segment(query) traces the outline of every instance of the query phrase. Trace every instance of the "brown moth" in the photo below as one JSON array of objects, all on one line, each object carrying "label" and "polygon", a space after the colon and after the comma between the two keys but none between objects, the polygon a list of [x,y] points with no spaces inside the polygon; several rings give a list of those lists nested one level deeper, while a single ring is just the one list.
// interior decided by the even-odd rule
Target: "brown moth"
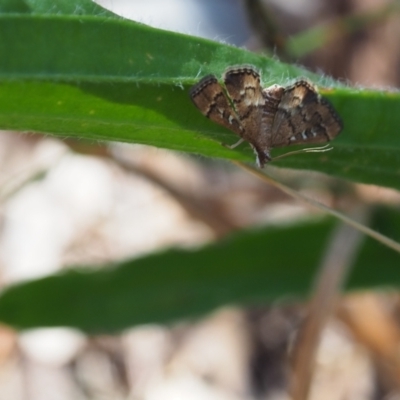
[{"label": "brown moth", "polygon": [[224,87],[220,84],[214,75],[208,75],[191,88],[190,95],[193,102],[196,106],[206,117],[238,134],[241,139],[229,148],[233,148],[245,141],[249,142],[256,154],[258,166],[262,167],[271,160],[270,152],[272,148],[288,146],[294,144],[314,144],[327,142],[335,138],[343,128],[343,123],[331,104],[318,93],[316,86],[306,79],[301,79],[286,87],[275,85],[262,89],[259,72],[252,65],[242,65],[228,68],[223,75]]}]

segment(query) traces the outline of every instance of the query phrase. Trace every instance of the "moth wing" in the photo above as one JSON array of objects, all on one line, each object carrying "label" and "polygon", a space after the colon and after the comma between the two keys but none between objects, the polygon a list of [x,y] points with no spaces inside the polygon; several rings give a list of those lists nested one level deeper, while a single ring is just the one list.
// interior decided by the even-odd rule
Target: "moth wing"
[{"label": "moth wing", "polygon": [[236,133],[241,136],[243,132],[243,128],[222,87],[214,75],[208,75],[191,88],[190,92],[190,96],[193,102],[203,115],[222,126]]},{"label": "moth wing", "polygon": [[271,147],[278,147],[305,143],[314,144],[323,143],[331,140],[339,134],[343,127],[341,120],[329,102],[318,94],[316,87],[307,80],[300,80],[285,89],[272,126],[271,139]]},{"label": "moth wing", "polygon": [[[252,142],[259,133],[262,119],[262,109],[265,103],[265,99],[263,95],[260,79],[260,75],[256,69],[250,65],[245,65],[241,66],[235,66],[230,68],[225,71],[223,78],[226,90],[232,102],[236,112],[244,129],[246,136],[246,140]],[[252,138],[253,140],[248,140]]]}]

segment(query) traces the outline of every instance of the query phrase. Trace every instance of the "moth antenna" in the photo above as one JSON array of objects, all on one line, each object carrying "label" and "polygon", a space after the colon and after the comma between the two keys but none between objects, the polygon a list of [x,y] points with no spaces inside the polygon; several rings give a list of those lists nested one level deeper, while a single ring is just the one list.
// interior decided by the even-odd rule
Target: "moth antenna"
[{"label": "moth antenna", "polygon": [[289,156],[296,154],[307,153],[322,153],[327,152],[333,150],[333,146],[332,148],[328,143],[327,145],[319,147],[301,149],[301,150],[292,151],[279,156],[272,159],[272,161],[274,161]]},{"label": "moth antenna", "polygon": [[304,152],[310,153],[314,152],[321,153],[333,150],[334,149],[330,144],[326,144],[326,145],[318,147],[310,148],[303,149]]}]

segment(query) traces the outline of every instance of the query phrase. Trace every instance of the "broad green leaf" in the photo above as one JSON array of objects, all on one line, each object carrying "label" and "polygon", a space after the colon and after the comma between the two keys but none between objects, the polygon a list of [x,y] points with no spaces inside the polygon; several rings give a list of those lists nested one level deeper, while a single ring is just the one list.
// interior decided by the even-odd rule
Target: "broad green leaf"
[{"label": "broad green leaf", "polygon": [[92,15],[113,17],[117,17],[114,14],[96,4],[96,3],[90,0],[59,0],[55,1],[51,0],[0,0],[0,13],[26,13],[49,14]]},{"label": "broad green leaf", "polygon": [[[227,66],[246,63],[255,65],[262,71],[265,85],[276,83],[285,84],[291,78],[305,75],[324,86],[331,86],[323,92],[333,103],[344,122],[345,130],[333,143],[334,150],[327,153],[298,155],[277,161],[274,165],[319,171],[358,182],[371,183],[400,188],[400,134],[398,130],[400,123],[400,94],[396,92],[375,91],[349,88],[325,78],[314,75],[298,67],[284,64],[272,59],[224,44],[153,28],[117,17],[90,10],[88,1],[70,2],[51,2],[57,12],[51,15],[49,1],[32,0],[21,3],[29,6],[30,13],[0,14],[0,128],[22,131],[34,131],[60,136],[147,144],[212,157],[252,161],[255,157],[246,143],[233,151],[220,146],[221,142],[231,144],[237,140],[235,134],[205,119],[191,103],[188,94],[189,87],[209,72],[220,75]],[[274,150],[273,155],[281,154],[283,150]],[[71,4],[83,6],[74,8]]]},{"label": "broad green leaf", "polygon": [[[6,289],[0,297],[0,321],[22,329],[43,326],[73,326],[89,332],[114,332],[136,324],[168,321],[197,316],[224,304],[258,304],[306,295],[313,282],[313,277],[327,245],[334,223],[330,218],[282,227],[272,227],[235,234],[221,241],[196,250],[170,250],[113,265],[103,270],[87,271],[70,270],[61,274],[25,283]],[[383,287],[400,287],[399,254],[366,237],[354,266],[348,287],[352,289]],[[387,233],[400,240],[400,215],[395,211],[386,210],[377,213],[374,227]]]}]

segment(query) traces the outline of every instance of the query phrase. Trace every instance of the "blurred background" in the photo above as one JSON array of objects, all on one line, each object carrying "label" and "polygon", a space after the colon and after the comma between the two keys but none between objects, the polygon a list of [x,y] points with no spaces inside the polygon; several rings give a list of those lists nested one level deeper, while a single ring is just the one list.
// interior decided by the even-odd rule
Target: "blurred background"
[{"label": "blurred background", "polygon": [[[95,269],[108,262],[141,255],[168,246],[196,247],[245,227],[290,221],[316,212],[222,161],[206,160],[153,148],[114,143],[90,145],[27,133],[0,132],[0,273],[2,286],[50,274],[74,264],[93,265]],[[304,304],[285,302],[258,309],[222,308],[198,321],[180,322],[170,326],[152,325],[131,328],[117,336],[89,336],[75,330],[60,328],[17,332],[6,326],[0,327],[0,399],[152,399],[287,399],[287,350],[304,314]],[[284,61],[298,63],[312,70],[360,87],[397,88],[400,82],[400,23],[398,2],[386,0],[173,0],[101,0],[99,4],[127,18],[160,28],[203,37],[270,54]],[[312,387],[311,399],[400,399],[400,301],[398,295],[365,293],[344,297],[339,314],[329,322],[317,353],[317,368]],[[279,174],[303,191],[330,205],[346,200],[336,188],[347,186],[336,180],[314,174],[279,170]],[[363,201],[385,204],[400,204],[400,195],[393,190],[355,184],[353,189]]]}]

